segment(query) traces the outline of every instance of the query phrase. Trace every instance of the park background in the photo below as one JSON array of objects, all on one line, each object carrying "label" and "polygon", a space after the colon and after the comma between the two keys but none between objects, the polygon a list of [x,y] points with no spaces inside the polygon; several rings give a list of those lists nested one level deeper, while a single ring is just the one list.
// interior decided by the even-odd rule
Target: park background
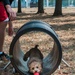
[{"label": "park background", "polygon": [[[25,24],[26,23],[32,20],[40,20],[45,22],[49,24],[53,27],[55,31],[58,35],[62,46],[63,58],[66,62],[70,64],[70,67],[67,67],[62,61],[61,64],[61,68],[59,71],[58,69],[52,74],[55,75],[75,75],[75,10],[74,3],[75,5],[75,0],[55,0],[55,3],[53,3],[53,6],[51,5],[47,7],[47,5],[46,3],[43,4],[46,4],[46,6],[43,5],[42,10],[43,8],[43,12],[39,12],[41,11],[38,12],[39,9],[38,8],[40,7],[38,7],[40,4],[36,7],[33,5],[31,8],[30,5],[26,4],[28,5],[28,7],[24,7],[27,5],[24,6],[21,2],[24,0],[17,0],[17,2],[16,0],[17,4],[15,3],[16,6],[15,7],[15,8],[12,9],[16,12],[17,12],[17,17],[15,21],[13,21],[14,32],[14,36],[15,35],[19,28]],[[4,48],[5,52],[9,54],[9,49],[11,42],[13,38],[13,37],[8,36],[8,27],[7,25],[6,32],[4,46]],[[13,67],[9,66],[6,71],[2,71],[1,70],[0,75],[20,75],[18,74],[13,74],[12,72],[12,68]],[[0,63],[0,66],[4,66],[5,64],[6,63],[2,63],[1,65]],[[53,0],[48,0],[51,2],[53,2]],[[14,3],[13,1],[12,7],[13,7],[15,6],[13,6],[14,4]],[[65,6],[64,7],[62,3],[64,3]],[[42,47],[46,46],[44,45],[46,44],[42,45]],[[21,3],[21,4],[21,8],[19,4]],[[22,43],[23,45],[24,48],[24,43]],[[44,38],[45,40],[48,38]],[[21,38],[24,39],[24,38],[25,37]],[[41,1],[43,0],[38,0]],[[48,4],[50,4],[49,2]],[[45,37],[44,35],[43,37]],[[23,8],[22,6],[23,5]]]}]

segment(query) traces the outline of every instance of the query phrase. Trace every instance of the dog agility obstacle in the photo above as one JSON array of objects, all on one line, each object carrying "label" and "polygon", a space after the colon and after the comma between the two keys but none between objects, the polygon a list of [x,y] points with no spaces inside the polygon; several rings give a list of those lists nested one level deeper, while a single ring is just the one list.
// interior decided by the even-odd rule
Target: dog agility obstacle
[{"label": "dog agility obstacle", "polygon": [[33,20],[35,21],[31,21],[25,24],[17,31],[16,35],[13,39],[11,43],[9,53],[11,57],[11,59],[10,60],[15,69],[22,75],[30,75],[29,71],[28,73],[27,62],[26,63],[23,59],[24,54],[20,47],[19,41],[18,41],[20,37],[28,32],[35,31],[41,31],[47,34],[53,38],[54,42],[54,44],[52,50],[43,60],[43,68],[44,66],[42,75],[51,75],[58,67],[59,66],[62,59],[62,50],[60,42],[58,36],[49,24],[46,23],[41,21]]}]

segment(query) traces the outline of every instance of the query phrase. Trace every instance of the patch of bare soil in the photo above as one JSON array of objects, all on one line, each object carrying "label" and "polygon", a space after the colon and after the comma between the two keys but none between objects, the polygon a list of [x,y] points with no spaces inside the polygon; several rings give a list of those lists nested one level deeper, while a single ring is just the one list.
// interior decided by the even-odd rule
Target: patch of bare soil
[{"label": "patch of bare soil", "polygon": [[[25,23],[30,21],[33,20],[40,20],[45,22],[49,24],[53,27],[55,31],[58,35],[62,46],[63,58],[70,66],[71,67],[67,67],[66,64],[65,65],[62,61],[60,65],[60,70],[58,69],[52,74],[55,75],[75,75],[75,8],[63,8],[62,13],[63,11],[63,16],[57,17],[52,17],[53,11],[54,13],[54,8],[46,8],[44,9],[45,13],[43,14],[36,14],[37,10],[37,8],[23,8],[22,11],[24,13],[17,14],[17,20],[13,21],[14,29],[14,36],[15,34],[19,28],[25,24]],[[36,44],[38,44],[41,46],[39,47],[43,53],[43,55],[47,55],[52,47],[53,46],[53,42],[52,38],[47,35],[46,34],[37,32],[38,33],[28,33],[28,34],[21,37],[20,40],[21,47],[24,52],[26,52],[26,50],[28,50]],[[5,41],[4,46],[4,50],[7,54],[9,53],[9,49],[11,42],[13,38],[13,37],[8,36],[7,30],[8,28],[8,26],[6,30]],[[13,68],[11,64],[6,70],[7,71],[0,71],[0,75],[20,75],[18,74],[13,74],[12,71]],[[0,61],[0,67],[2,67],[7,63],[1,63]],[[16,9],[12,9],[16,11],[18,10]]]}]

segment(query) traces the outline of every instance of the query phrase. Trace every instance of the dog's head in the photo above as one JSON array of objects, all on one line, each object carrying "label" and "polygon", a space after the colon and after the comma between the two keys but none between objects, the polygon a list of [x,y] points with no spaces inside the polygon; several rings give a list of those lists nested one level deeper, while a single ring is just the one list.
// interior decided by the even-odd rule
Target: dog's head
[{"label": "dog's head", "polygon": [[32,62],[29,66],[29,71],[32,73],[38,72],[41,73],[42,71],[42,64],[39,62],[33,61],[35,62]]}]

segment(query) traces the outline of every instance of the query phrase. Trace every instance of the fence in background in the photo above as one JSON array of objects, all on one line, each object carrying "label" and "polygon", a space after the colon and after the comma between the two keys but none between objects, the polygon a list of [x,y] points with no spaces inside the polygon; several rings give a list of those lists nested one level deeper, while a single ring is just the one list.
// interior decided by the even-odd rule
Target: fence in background
[{"label": "fence in background", "polygon": [[[21,0],[21,7],[27,8],[30,7],[37,7],[38,5],[38,0]],[[62,6],[65,7],[74,7],[75,5],[75,0],[62,0]],[[44,0],[44,7],[54,7],[55,5],[55,0]],[[17,7],[18,5],[18,0],[14,0],[12,4],[12,7]]]}]

